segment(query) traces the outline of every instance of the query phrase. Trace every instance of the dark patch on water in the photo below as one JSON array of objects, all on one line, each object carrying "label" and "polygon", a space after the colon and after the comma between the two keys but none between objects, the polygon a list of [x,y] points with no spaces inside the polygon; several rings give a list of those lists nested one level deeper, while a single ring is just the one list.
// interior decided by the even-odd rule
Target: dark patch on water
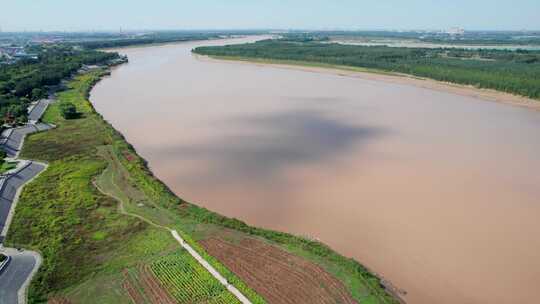
[{"label": "dark patch on water", "polygon": [[[349,124],[331,117],[320,111],[292,111],[286,112],[265,114],[237,117],[223,122],[225,128],[241,128],[249,131],[224,136],[208,142],[186,146],[177,146],[169,150],[165,153],[174,153],[176,157],[201,161],[207,164],[210,175],[216,178],[253,179],[262,180],[275,177],[283,169],[307,163],[315,163],[337,157],[342,154],[359,145],[365,145],[370,141],[387,133],[384,129],[378,127]],[[207,177],[208,172],[201,172],[202,176]]]}]

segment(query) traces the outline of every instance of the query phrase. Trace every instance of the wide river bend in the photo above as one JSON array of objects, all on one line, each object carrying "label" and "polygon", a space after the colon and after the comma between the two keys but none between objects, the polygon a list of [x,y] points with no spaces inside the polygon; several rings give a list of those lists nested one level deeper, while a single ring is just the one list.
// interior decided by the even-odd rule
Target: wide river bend
[{"label": "wide river bend", "polygon": [[112,75],[98,84],[91,93],[91,101],[99,112],[118,129],[148,162],[153,172],[182,198],[228,216],[239,218],[251,224],[320,239],[344,255],[353,257],[406,291],[407,303],[540,303],[540,283],[540,112],[419,87],[337,75],[266,66],[201,60],[189,52],[196,46],[236,43],[256,38],[186,43],[121,49],[121,53],[128,55],[130,62],[113,70]]}]

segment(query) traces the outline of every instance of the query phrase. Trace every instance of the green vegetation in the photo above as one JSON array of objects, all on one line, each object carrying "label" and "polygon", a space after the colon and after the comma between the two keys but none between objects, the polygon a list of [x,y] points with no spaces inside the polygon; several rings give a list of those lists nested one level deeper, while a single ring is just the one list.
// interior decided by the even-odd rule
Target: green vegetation
[{"label": "green vegetation", "polygon": [[540,33],[537,31],[530,31],[526,32],[520,31],[465,31],[463,34],[455,35],[442,32],[392,31],[379,31],[315,31],[307,33],[303,32],[292,32],[284,35],[286,38],[291,39],[325,40],[342,39],[364,41],[375,41],[379,40],[392,41],[406,41],[424,43],[430,43],[454,45],[475,45],[498,46],[517,45],[521,46],[540,45]]},{"label": "green vegetation", "polygon": [[[59,94],[60,103],[50,105],[54,110],[49,112],[46,117],[48,121],[57,124],[58,128],[48,132],[38,133],[28,137],[21,156],[28,159],[35,159],[49,162],[49,167],[24,189],[19,202],[7,241],[12,246],[22,246],[38,250],[42,253],[44,261],[30,290],[30,303],[45,302],[50,293],[59,291],[81,281],[104,265],[107,260],[129,240],[144,232],[147,228],[144,223],[118,214],[114,200],[99,193],[91,183],[92,178],[97,175],[106,167],[106,163],[95,155],[97,147],[111,140],[112,132],[93,111],[84,98],[86,92],[101,75],[97,72],[79,77],[71,85],[71,90]],[[58,108],[62,101],[69,101],[75,104],[81,112],[89,114],[85,119],[73,120],[65,120],[59,115]],[[99,231],[105,231],[109,237],[102,239],[93,237]]]},{"label": "green vegetation", "polygon": [[168,256],[163,257],[151,264],[151,270],[176,300],[180,303],[240,303],[236,298],[203,267],[186,252],[183,250]]},{"label": "green vegetation", "polygon": [[179,32],[171,31],[169,32],[161,32],[149,33],[142,36],[138,35],[123,37],[110,37],[106,39],[100,39],[85,41],[76,41],[70,43],[72,44],[79,45],[89,49],[112,48],[123,47],[137,45],[177,42],[197,40],[215,39],[219,37],[219,33],[191,32]]},{"label": "green vegetation", "polygon": [[90,50],[82,50],[67,46],[56,45],[54,46],[36,46],[32,48],[32,52],[38,53],[38,60],[26,59],[10,65],[0,65],[0,124],[7,123],[17,123],[26,122],[27,118],[27,108],[31,101],[46,97],[51,86],[57,85],[64,79],[69,77],[85,64],[91,65],[96,64],[103,64],[119,58],[119,54],[101,52]]},{"label": "green vegetation", "polygon": [[73,119],[78,117],[79,115],[74,104],[70,102],[61,102],[63,103],[59,104],[59,110],[63,117],[63,118],[68,119]]},{"label": "green vegetation", "polygon": [[[97,303],[110,304],[116,304],[120,303],[133,304],[122,285],[125,282],[124,271],[138,268],[141,265],[147,265],[164,256],[177,252],[180,248],[178,244],[170,236],[170,234],[161,229],[143,225],[141,231],[129,235],[116,240],[121,243],[111,249],[113,252],[102,254],[99,258],[103,260],[98,264],[94,264],[95,269],[91,274],[87,274],[83,279],[71,282],[67,282],[69,287],[53,293],[53,296],[69,299],[70,303],[91,304]],[[114,231],[109,231],[107,238],[113,237],[118,238],[118,233]]]},{"label": "green vegetation", "polygon": [[5,159],[7,156],[5,152],[6,151],[0,150],[0,174],[15,168],[17,166],[17,162],[11,161],[6,161]]},{"label": "green vegetation", "polygon": [[0,263],[7,259],[7,255],[6,257],[4,254],[0,254]]},{"label": "green vegetation", "polygon": [[16,168],[17,164],[17,162],[8,162],[3,160],[1,161],[0,162],[0,174],[1,174],[8,171],[13,169]]},{"label": "green vegetation", "polygon": [[292,63],[302,62],[366,68],[382,71],[402,73],[443,81],[492,89],[534,98],[540,100],[540,51],[476,50],[454,49],[402,48],[379,46],[360,46],[325,43],[314,41],[305,41],[306,38],[290,38],[286,40],[267,40],[249,44],[207,47],[201,47],[194,49],[195,53],[206,55],[242,59],[258,59],[288,61]]}]

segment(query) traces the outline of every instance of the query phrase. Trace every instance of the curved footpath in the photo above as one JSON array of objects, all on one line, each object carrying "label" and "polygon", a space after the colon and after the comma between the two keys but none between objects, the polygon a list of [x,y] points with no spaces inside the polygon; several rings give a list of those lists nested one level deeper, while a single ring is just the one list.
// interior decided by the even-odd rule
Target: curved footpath
[{"label": "curved footpath", "polygon": [[176,230],[157,224],[146,218],[140,215],[129,212],[125,210],[123,200],[111,193],[109,193],[100,188],[98,184],[94,182],[94,185],[100,192],[117,200],[119,204],[119,212],[125,215],[135,217],[157,228],[164,229],[170,232],[175,240],[202,266],[230,292],[243,304],[252,304],[252,302],[234,286],[228,282],[228,280],[221,274],[181,237]]},{"label": "curved footpath", "polygon": [[3,247],[3,242],[7,234],[16,206],[19,196],[24,186],[46,169],[47,164],[17,158],[22,147],[26,134],[47,130],[54,126],[38,122],[53,99],[42,99],[29,108],[28,123],[24,126],[5,130],[1,135],[0,142],[0,149],[4,150],[11,161],[18,161],[17,168],[0,175],[0,253],[10,257],[10,261],[0,268],[0,304],[26,304],[26,293],[32,278],[37,271],[41,263],[41,256],[36,252]]}]

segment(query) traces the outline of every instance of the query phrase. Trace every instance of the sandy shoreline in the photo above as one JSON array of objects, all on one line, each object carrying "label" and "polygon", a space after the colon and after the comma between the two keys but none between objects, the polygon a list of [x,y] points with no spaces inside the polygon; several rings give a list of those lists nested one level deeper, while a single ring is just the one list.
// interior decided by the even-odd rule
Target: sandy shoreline
[{"label": "sandy shoreline", "polygon": [[540,111],[540,101],[521,96],[489,89],[483,89],[470,86],[443,82],[411,75],[394,73],[381,71],[371,71],[360,68],[352,67],[340,67],[329,65],[313,66],[309,66],[309,62],[305,64],[292,62],[291,63],[273,62],[270,60],[255,60],[240,58],[233,58],[215,57],[197,54],[194,54],[195,58],[202,61],[217,62],[226,62],[231,63],[273,67],[319,73],[329,74],[375,81],[380,81],[397,84],[408,85],[460,95],[495,102],[516,106],[529,108],[530,109]]}]

